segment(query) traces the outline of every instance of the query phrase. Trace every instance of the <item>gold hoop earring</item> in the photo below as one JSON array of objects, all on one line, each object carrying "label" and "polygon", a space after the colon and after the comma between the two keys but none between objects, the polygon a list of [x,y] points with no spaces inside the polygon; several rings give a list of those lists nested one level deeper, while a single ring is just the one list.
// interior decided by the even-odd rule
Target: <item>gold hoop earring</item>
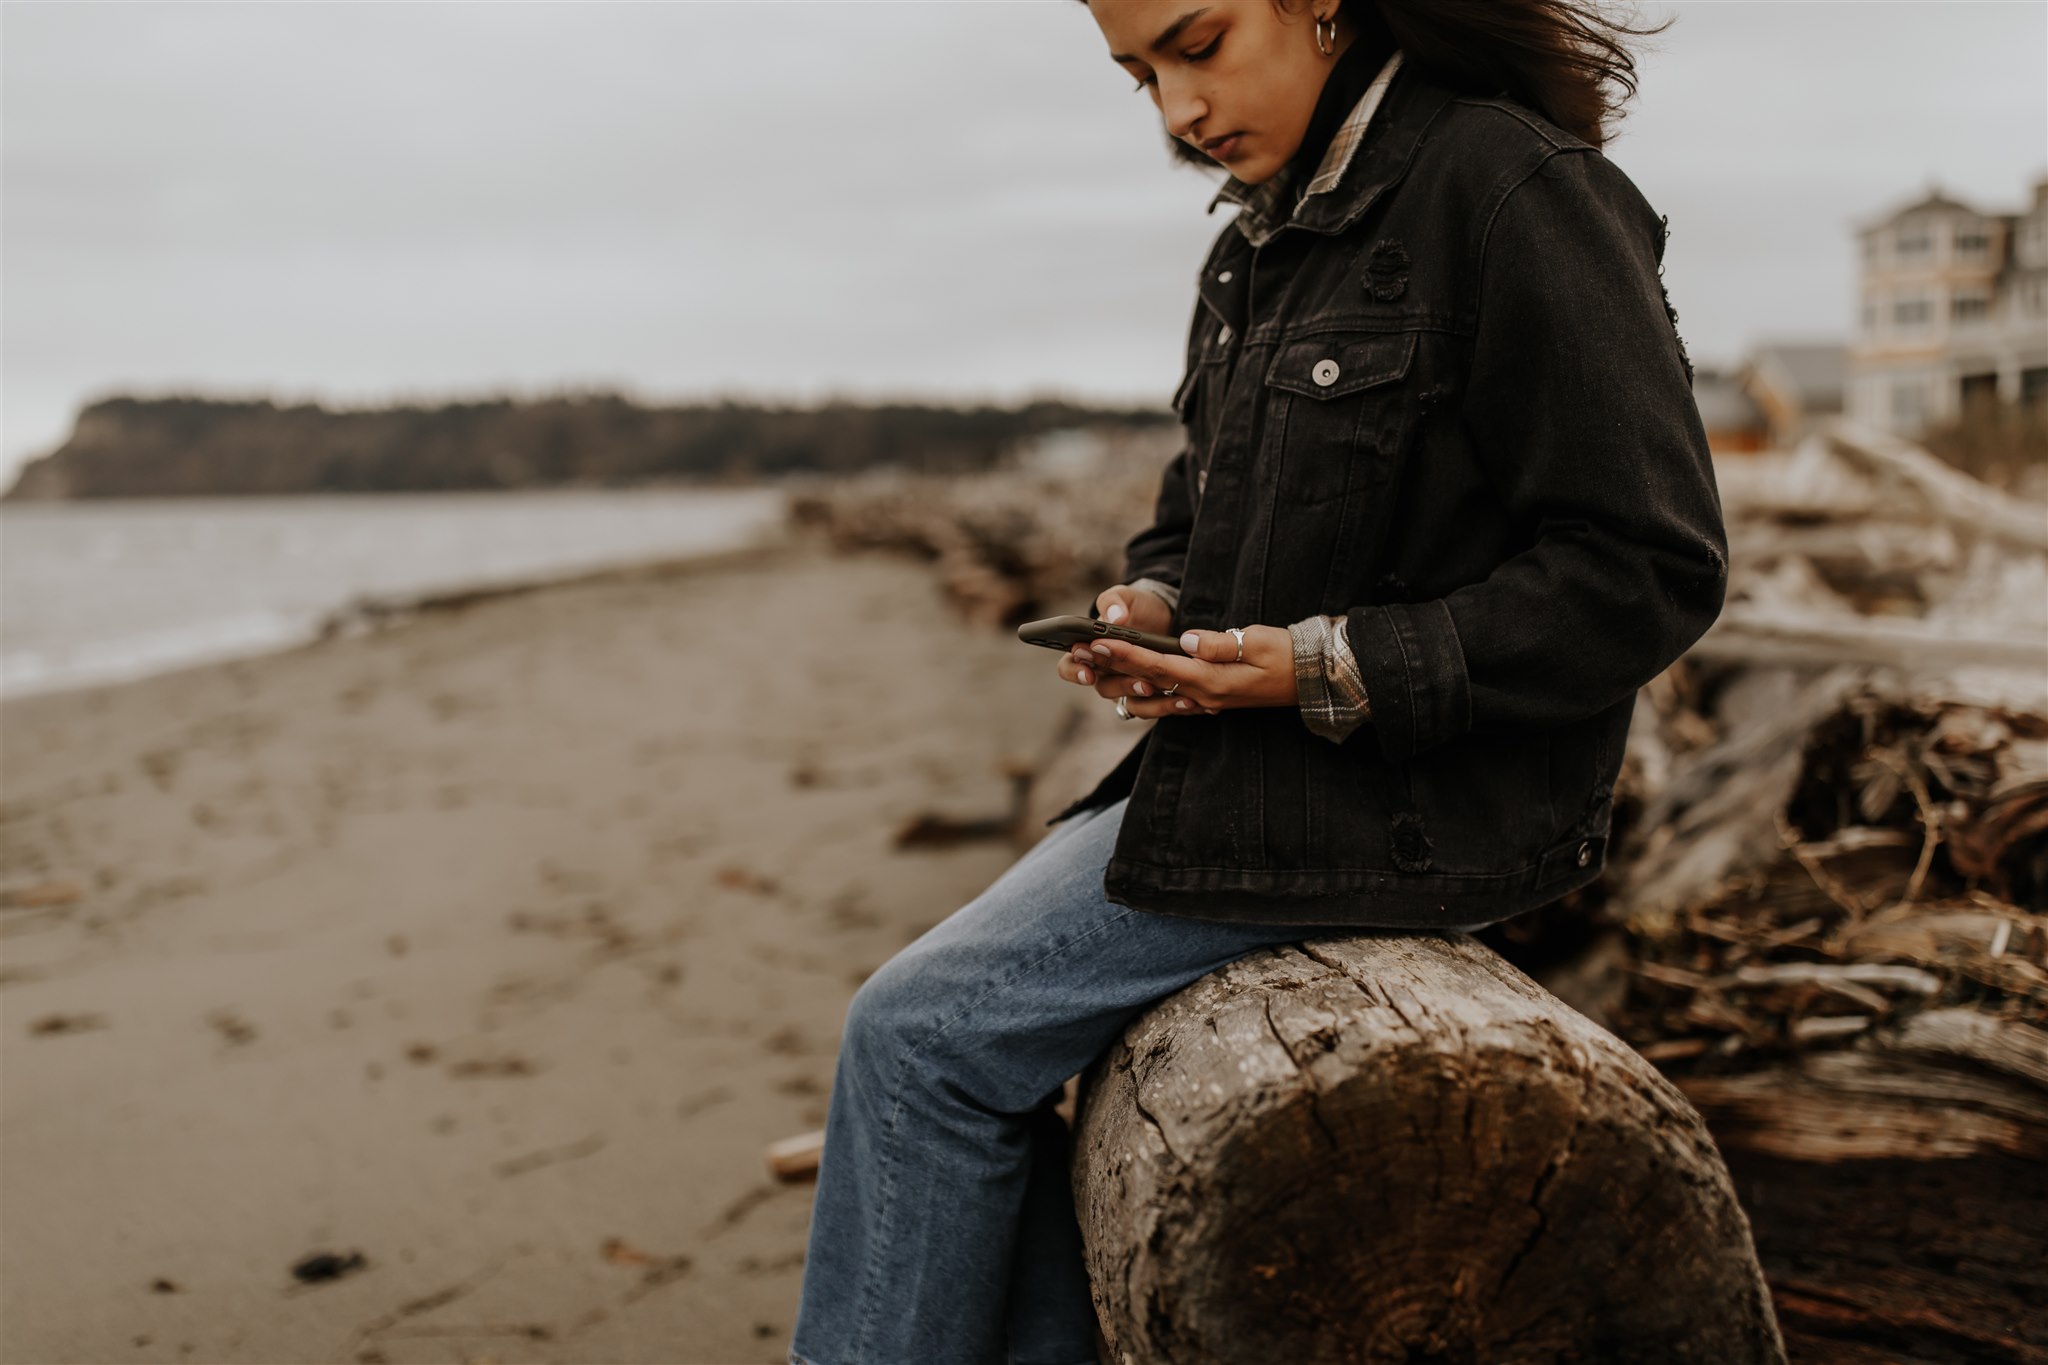
[{"label": "gold hoop earring", "polygon": [[[1334,41],[1336,34],[1336,26],[1333,18],[1326,21],[1320,17],[1315,21],[1314,30],[1315,38],[1319,51],[1326,56],[1334,55]],[[1327,22],[1329,31],[1327,41],[1323,31],[1325,22]]]}]

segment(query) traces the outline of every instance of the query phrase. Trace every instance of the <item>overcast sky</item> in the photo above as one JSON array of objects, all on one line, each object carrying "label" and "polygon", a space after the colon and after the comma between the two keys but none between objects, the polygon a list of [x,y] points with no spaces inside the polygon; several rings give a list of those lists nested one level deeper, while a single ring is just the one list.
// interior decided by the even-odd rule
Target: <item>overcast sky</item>
[{"label": "overcast sky", "polygon": [[[1163,405],[1178,374],[1196,267],[1229,210],[1203,214],[1217,180],[1168,163],[1156,112],[1113,63],[1085,7],[1072,1],[744,3],[5,3],[0,12],[0,475],[62,442],[80,403],[110,393],[183,393],[355,403],[604,387],[654,403],[722,392],[804,402],[830,394],[1014,399],[1050,392]],[[1641,17],[1678,21],[1641,56],[1641,93],[1607,152],[1672,223],[1665,279],[1695,362],[1733,364],[1758,339],[1842,337],[1854,315],[1852,228],[1938,186],[1985,209],[2016,210],[2048,166],[2048,3],[1717,2],[1642,5]]]}]

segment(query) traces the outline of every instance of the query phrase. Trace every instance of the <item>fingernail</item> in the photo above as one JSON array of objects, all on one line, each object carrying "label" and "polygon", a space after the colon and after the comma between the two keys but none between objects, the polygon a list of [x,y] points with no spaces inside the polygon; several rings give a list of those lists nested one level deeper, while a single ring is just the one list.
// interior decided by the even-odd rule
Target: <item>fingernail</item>
[{"label": "fingernail", "polygon": [[1149,684],[1141,680],[1133,683],[1134,690],[1138,695],[1149,696],[1152,692]]},{"label": "fingernail", "polygon": [[1080,682],[1086,684],[1092,681],[1090,670],[1086,668],[1082,668],[1078,670],[1078,677]]},{"label": "fingernail", "polygon": [[1120,622],[1126,614],[1124,606],[1119,603],[1110,606],[1104,614],[1105,618],[1113,623]]},{"label": "fingernail", "polygon": [[1091,644],[1091,650],[1098,655],[1108,656],[1111,652],[1107,645],[1100,643]]},{"label": "fingernail", "polygon": [[1189,708],[1190,704],[1186,699],[1176,699],[1176,706],[1178,709],[1185,710]]},{"label": "fingernail", "polygon": [[1194,631],[1184,632],[1180,639],[1182,648],[1192,654],[1196,651],[1198,644],[1198,636]]}]

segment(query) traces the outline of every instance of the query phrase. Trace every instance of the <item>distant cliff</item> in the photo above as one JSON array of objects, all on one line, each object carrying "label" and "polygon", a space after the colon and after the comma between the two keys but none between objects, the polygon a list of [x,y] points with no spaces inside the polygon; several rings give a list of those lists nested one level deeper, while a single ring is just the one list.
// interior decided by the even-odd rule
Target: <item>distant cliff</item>
[{"label": "distant cliff", "polygon": [[84,408],[64,446],[28,464],[4,497],[8,501],[127,497],[473,490],[570,485],[618,486],[657,481],[744,482],[799,471],[842,473],[890,463],[923,472],[961,472],[989,468],[1019,440],[1076,425],[1155,426],[1173,420],[1166,410],[1100,410],[1047,401],[1016,408],[833,404],[814,409],[782,409],[737,404],[653,407],[602,394],[529,401],[510,400],[359,410],[194,398],[109,398]]}]

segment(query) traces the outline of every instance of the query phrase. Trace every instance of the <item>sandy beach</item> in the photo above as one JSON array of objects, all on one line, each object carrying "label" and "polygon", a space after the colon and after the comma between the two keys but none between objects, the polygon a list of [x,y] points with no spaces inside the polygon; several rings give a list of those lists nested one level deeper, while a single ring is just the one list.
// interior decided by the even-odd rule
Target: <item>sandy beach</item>
[{"label": "sandy beach", "polygon": [[[0,705],[0,1024],[0,1357],[9,1362],[782,1362],[793,1320],[813,1187],[769,1178],[763,1145],[822,1125],[841,1019],[857,984],[903,944],[976,894],[1021,852],[1006,838],[899,849],[893,835],[919,813],[1000,817],[1011,808],[1005,760],[1027,757],[1077,700],[1044,653],[955,619],[923,565],[883,555],[841,557],[806,541],[689,569],[552,586],[274,655]],[[333,1277],[304,1282],[293,1269],[323,1254]]]}]

